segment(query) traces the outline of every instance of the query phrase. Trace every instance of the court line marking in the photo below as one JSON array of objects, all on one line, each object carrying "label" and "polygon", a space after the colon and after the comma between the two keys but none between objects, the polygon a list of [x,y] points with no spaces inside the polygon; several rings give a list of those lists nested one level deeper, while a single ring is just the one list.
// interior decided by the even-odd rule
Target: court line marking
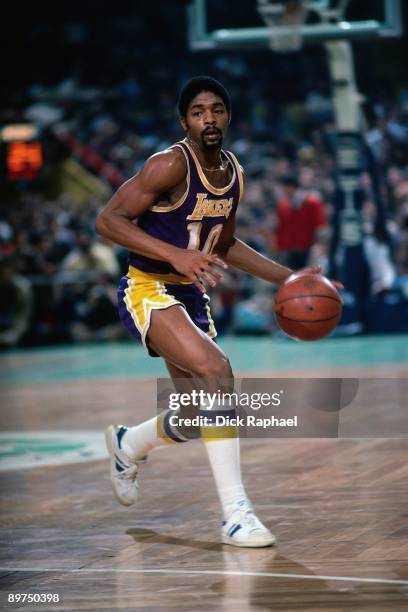
[{"label": "court line marking", "polygon": [[[23,431],[6,431],[0,432],[0,472],[23,470],[56,466],[62,466],[105,459],[107,455],[103,431],[87,430],[69,430]],[[40,445],[37,449],[32,446]],[[75,448],[66,448],[73,445]]]},{"label": "court line marking", "polygon": [[238,576],[259,577],[282,578],[314,580],[328,580],[350,582],[356,582],[384,584],[408,585],[408,580],[387,579],[377,578],[339,576],[284,573],[254,572],[213,570],[183,570],[169,568],[167,569],[129,569],[107,568],[81,568],[77,569],[59,568],[22,568],[0,567],[0,572],[40,572],[49,573],[54,572],[74,574],[77,573],[107,573],[152,574],[206,575],[227,576]]}]

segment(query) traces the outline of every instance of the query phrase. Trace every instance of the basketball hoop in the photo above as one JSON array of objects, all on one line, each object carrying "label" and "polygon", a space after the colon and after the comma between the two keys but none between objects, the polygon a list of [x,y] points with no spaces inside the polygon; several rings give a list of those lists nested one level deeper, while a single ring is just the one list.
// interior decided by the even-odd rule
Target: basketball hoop
[{"label": "basketball hoop", "polygon": [[305,22],[308,11],[308,4],[307,0],[282,0],[277,3],[272,0],[258,0],[258,11],[271,32],[271,36],[269,45],[270,49],[276,52],[292,52],[300,50],[303,44],[302,33],[302,28]]},{"label": "basketball hoop", "polygon": [[269,45],[270,49],[276,52],[291,52],[301,50],[303,43],[303,34],[310,26],[306,23],[309,13],[314,14],[322,25],[326,24],[328,26],[342,22],[348,7],[350,0],[257,0],[258,11],[269,31],[270,36]]}]

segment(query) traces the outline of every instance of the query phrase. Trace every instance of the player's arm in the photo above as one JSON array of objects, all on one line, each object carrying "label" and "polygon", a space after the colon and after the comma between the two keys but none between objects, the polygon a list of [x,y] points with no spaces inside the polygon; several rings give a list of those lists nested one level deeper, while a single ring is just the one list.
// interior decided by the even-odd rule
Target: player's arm
[{"label": "player's arm", "polygon": [[294,271],[262,255],[239,239],[235,238],[233,244],[228,251],[226,259],[227,263],[247,273],[272,283],[281,284]]},{"label": "player's arm", "polygon": [[218,254],[229,264],[247,273],[272,283],[281,283],[294,271],[289,268],[283,266],[259,253],[242,241],[235,237],[235,215],[232,215],[224,226],[219,239],[214,250]]},{"label": "player's arm", "polygon": [[212,266],[227,267],[216,256],[205,255],[199,251],[182,249],[151,236],[136,225],[134,221],[160,199],[163,195],[170,192],[184,181],[187,171],[186,162],[183,154],[174,150],[167,150],[151,157],[144,165],[140,173],[132,178],[119,188],[98,216],[96,222],[96,232],[127,249],[148,257],[170,263],[178,272],[192,280],[201,291],[206,291],[199,279],[208,282],[211,286],[215,286],[215,279],[221,279],[222,275]]},{"label": "player's arm", "polygon": [[[229,264],[247,273],[272,283],[280,284],[286,280],[294,271],[262,255],[247,245],[247,244],[235,237],[235,214],[227,222],[224,226],[219,239],[214,250],[218,254]],[[320,266],[308,266],[296,272],[317,274],[321,272]],[[342,289],[343,285],[336,281],[332,281],[336,287]]]},{"label": "player's arm", "polygon": [[[262,255],[242,241],[235,237],[235,215],[232,215],[225,225],[215,248],[215,252],[221,256],[229,264],[247,273],[272,283],[280,284],[289,276],[294,272],[294,271]],[[320,267],[311,267],[307,269],[310,272],[320,272]]]},{"label": "player's arm", "polygon": [[132,222],[136,219],[160,199],[161,194],[168,192],[184,180],[186,172],[185,163],[172,151],[166,151],[149,158],[139,173],[120,187],[97,217],[96,222],[96,232],[131,251],[150,257],[164,261],[168,261],[174,247],[149,235]]}]

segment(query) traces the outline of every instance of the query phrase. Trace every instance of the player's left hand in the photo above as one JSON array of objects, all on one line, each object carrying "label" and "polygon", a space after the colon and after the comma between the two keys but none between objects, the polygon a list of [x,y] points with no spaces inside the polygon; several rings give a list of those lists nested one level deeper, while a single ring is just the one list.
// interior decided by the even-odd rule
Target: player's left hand
[{"label": "player's left hand", "polygon": [[[321,274],[322,268],[321,270],[321,266],[317,265],[312,265],[314,266],[308,266],[294,272],[294,274],[300,275],[307,274]],[[329,279],[336,288],[337,289],[344,289],[344,287],[342,283],[336,280],[330,279]]]}]

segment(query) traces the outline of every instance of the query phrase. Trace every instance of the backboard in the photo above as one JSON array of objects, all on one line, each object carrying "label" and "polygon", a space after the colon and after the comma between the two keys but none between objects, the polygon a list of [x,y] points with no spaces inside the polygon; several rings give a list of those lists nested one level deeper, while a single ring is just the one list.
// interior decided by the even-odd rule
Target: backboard
[{"label": "backboard", "polygon": [[[210,0],[193,0],[189,8],[189,48],[196,51],[220,48],[255,47],[271,46],[271,40],[288,37],[296,28],[302,43],[315,43],[336,39],[350,40],[359,38],[394,37],[400,36],[402,31],[401,0],[380,0],[376,3],[364,3],[371,11],[373,19],[354,19],[353,10],[358,4],[358,0],[254,0],[259,17],[259,27],[221,28],[210,31],[207,27],[207,12],[209,8]],[[301,4],[302,14],[293,23],[285,18],[289,4],[295,7]],[[231,1],[231,11],[234,11],[234,3]]]}]

